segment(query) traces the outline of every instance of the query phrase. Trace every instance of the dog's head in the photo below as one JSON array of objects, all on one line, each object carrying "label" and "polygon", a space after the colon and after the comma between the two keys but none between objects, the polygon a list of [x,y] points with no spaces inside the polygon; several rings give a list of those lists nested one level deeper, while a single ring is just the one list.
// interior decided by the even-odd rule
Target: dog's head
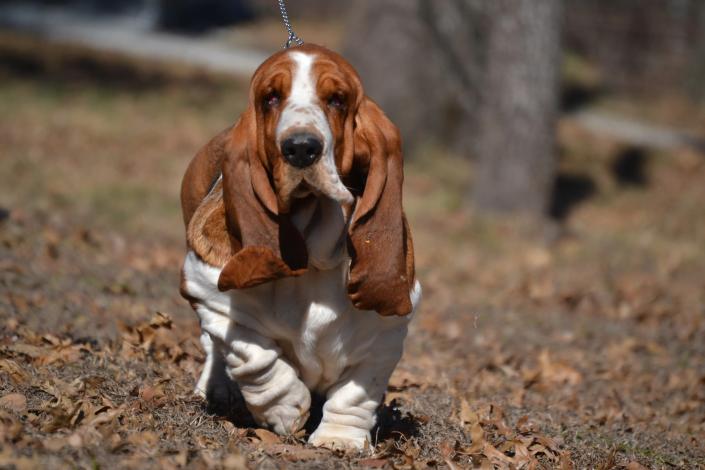
[{"label": "dog's head", "polygon": [[307,244],[289,219],[299,200],[312,197],[328,198],[339,203],[346,219],[348,252],[351,258],[348,292],[353,304],[360,309],[374,310],[384,315],[403,315],[412,311],[408,292],[413,284],[413,255],[410,236],[402,210],[402,158],[398,131],[374,102],[365,96],[359,77],[350,64],[337,54],[319,46],[306,45],[278,52],[258,67],[251,81],[248,108],[234,127],[220,136],[214,148],[222,150],[222,156],[206,157],[208,161],[222,161],[223,189],[226,217],[234,254],[221,273],[219,284],[220,290],[251,287],[275,279],[303,274],[308,266]]},{"label": "dog's head", "polygon": [[312,46],[304,46],[276,54],[259,67],[252,80],[250,91],[250,109],[254,116],[257,144],[261,159],[271,176],[280,213],[288,211],[293,198],[302,197],[312,192],[326,196],[343,204],[352,204],[353,197],[343,184],[336,167],[341,165],[344,150],[346,133],[352,134],[354,117],[363,97],[360,81],[352,67],[335,54],[323,48]]}]

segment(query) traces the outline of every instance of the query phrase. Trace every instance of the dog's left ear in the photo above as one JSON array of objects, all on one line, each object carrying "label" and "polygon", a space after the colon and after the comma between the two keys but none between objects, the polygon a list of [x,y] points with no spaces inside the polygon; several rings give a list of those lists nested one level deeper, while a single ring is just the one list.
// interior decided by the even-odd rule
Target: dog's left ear
[{"label": "dog's left ear", "polygon": [[222,166],[223,184],[223,197],[227,225],[234,253],[221,272],[217,287],[222,291],[226,290],[252,287],[280,278],[301,275],[306,271],[308,256],[303,238],[290,221],[288,214],[281,214],[278,209],[277,200],[266,168],[261,141],[262,137],[254,110],[250,109],[241,117],[240,121],[232,130],[225,145],[226,153]]},{"label": "dog's left ear", "polygon": [[349,297],[356,308],[375,311],[384,316],[409,314],[412,310],[410,291],[414,282],[414,262],[412,242],[407,222],[403,213],[402,203],[403,164],[399,131],[374,102],[365,97],[360,104],[356,115],[353,137],[353,160],[351,176],[357,175],[365,183],[362,195],[358,200],[351,219],[348,235],[348,247],[351,259],[348,287]]}]

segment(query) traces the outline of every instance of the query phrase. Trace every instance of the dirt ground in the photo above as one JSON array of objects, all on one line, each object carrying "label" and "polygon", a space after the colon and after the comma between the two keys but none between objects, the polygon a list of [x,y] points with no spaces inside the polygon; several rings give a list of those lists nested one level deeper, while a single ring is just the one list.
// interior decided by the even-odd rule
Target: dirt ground
[{"label": "dirt ground", "polygon": [[308,447],[305,435],[283,439],[255,427],[240,403],[214,410],[190,394],[203,359],[195,316],[178,294],[179,268],[185,250],[178,203],[179,180],[191,156],[214,134],[234,120],[243,108],[244,85],[200,78],[170,82],[154,75],[117,83],[78,62],[70,71],[14,61],[0,64],[0,468],[536,468],[705,468],[705,156],[687,150],[656,154],[588,134],[566,119],[560,125],[561,168],[554,213],[558,220],[541,229],[520,220],[494,219],[473,214],[464,204],[473,178],[469,162],[430,148],[420,150],[407,162],[406,205],[416,239],[418,275],[424,286],[424,301],[407,339],[405,354],[391,380],[372,449],[349,455]]}]

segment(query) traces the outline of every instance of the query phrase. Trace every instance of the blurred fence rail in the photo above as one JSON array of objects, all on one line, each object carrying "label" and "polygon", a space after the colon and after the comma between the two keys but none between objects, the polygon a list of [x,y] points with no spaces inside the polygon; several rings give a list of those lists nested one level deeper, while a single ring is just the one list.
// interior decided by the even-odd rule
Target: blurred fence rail
[{"label": "blurred fence rail", "polygon": [[267,56],[258,51],[241,48],[227,47],[210,38],[166,33],[154,30],[151,18],[131,15],[88,16],[70,9],[43,6],[39,8],[31,5],[16,4],[0,5],[0,28],[32,35],[50,42],[66,43],[100,50],[125,54],[144,59],[163,62],[176,62],[204,68],[216,72],[231,73],[236,75],[249,76],[263,60]]}]

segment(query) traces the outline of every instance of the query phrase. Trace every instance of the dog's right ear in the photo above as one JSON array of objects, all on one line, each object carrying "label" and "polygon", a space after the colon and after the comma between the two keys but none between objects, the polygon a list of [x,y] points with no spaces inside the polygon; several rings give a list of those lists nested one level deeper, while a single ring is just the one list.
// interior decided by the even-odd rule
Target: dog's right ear
[{"label": "dog's right ear", "polygon": [[182,181],[180,194],[183,218],[187,231],[192,218],[201,204],[220,178],[222,171],[222,165],[226,155],[225,146],[233,129],[232,125],[218,134],[195,155],[188,167]]},{"label": "dog's right ear", "polygon": [[257,131],[257,122],[254,110],[250,109],[244,113],[240,120],[226,136],[222,144],[225,155],[222,162],[223,196],[227,226],[232,242],[234,254],[222,270],[218,284],[220,290],[246,288],[285,277],[301,275],[305,272],[308,260],[304,239],[293,226],[287,214],[279,214],[277,200],[266,166],[266,156],[260,146],[261,139]]}]

